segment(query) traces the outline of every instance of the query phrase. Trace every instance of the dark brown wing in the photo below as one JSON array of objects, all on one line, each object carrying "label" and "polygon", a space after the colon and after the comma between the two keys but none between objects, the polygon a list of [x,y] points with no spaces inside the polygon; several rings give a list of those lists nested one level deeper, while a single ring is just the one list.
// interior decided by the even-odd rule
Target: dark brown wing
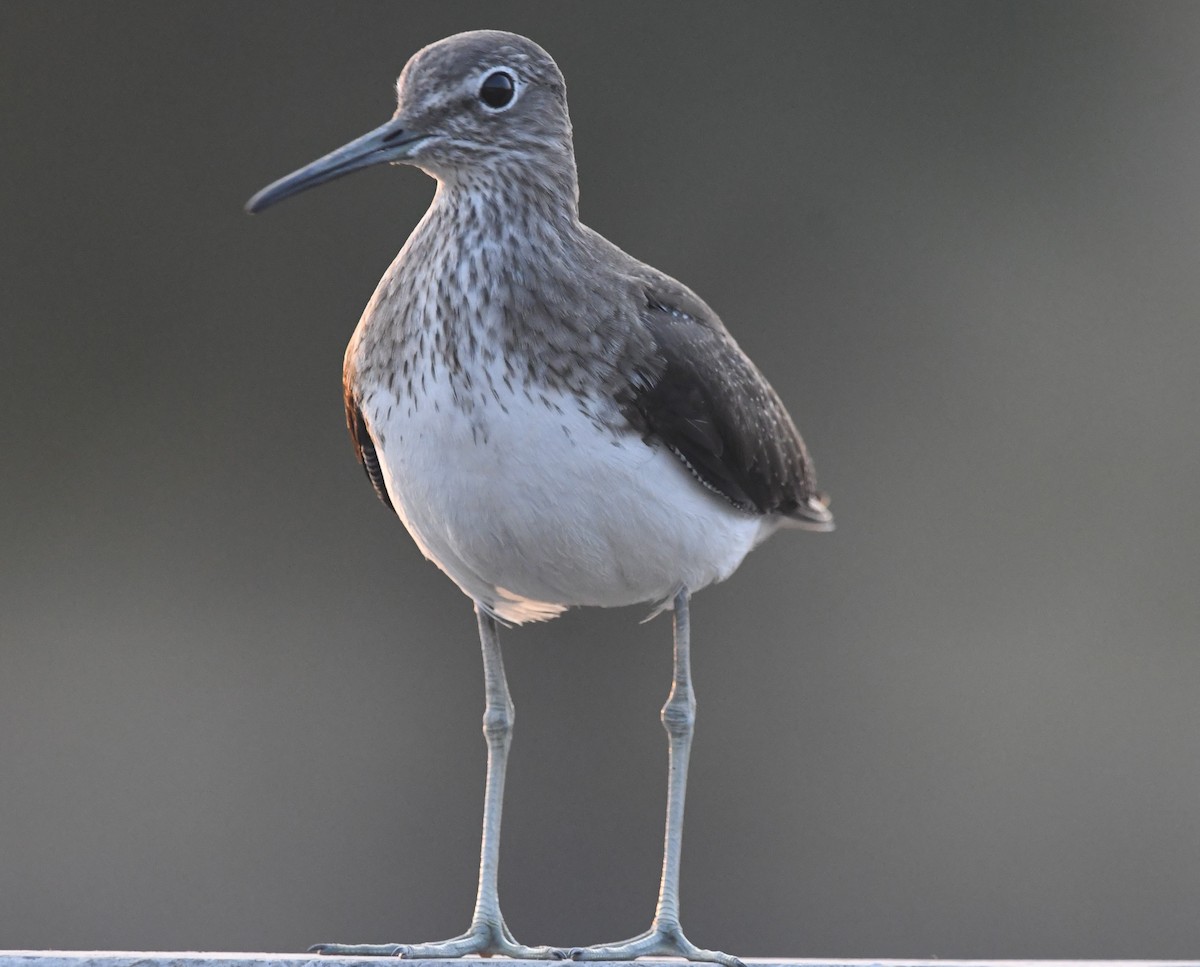
[{"label": "dark brown wing", "polygon": [[347,425],[358,460],[364,469],[378,497],[390,510],[394,508],[386,489],[375,446],[361,411],[351,393],[347,390],[344,397]]},{"label": "dark brown wing", "polygon": [[[645,437],[656,438],[671,449],[701,483],[743,511],[761,514],[781,514],[813,529],[830,529],[833,519],[817,491],[813,467],[800,436],[778,396],[716,318],[703,318],[666,301],[671,293],[649,291],[642,319],[655,346],[658,365],[622,402],[623,414]],[[708,308],[698,301],[676,299],[694,312]]]}]

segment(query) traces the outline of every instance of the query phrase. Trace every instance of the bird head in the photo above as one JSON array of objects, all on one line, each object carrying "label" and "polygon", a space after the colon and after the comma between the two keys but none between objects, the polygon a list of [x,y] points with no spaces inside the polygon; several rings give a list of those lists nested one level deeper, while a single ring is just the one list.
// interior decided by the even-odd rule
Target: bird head
[{"label": "bird head", "polygon": [[554,61],[541,47],[521,35],[483,29],[455,35],[425,47],[410,58],[397,81],[398,108],[390,121],[263,189],[246,202],[247,211],[258,212],[290,196],[368,166],[385,163],[415,165],[442,182],[487,179],[541,179],[574,186],[574,160],[564,78]]}]

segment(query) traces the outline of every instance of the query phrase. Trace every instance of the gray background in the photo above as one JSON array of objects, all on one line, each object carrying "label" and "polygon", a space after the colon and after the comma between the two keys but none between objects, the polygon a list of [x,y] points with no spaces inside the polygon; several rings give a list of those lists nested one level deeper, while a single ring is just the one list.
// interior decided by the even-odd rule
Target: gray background
[{"label": "gray background", "polygon": [[[1200,5],[1165,5],[396,3],[6,4],[0,8],[2,271],[0,290],[0,650],[0,947],[297,949],[317,940],[433,940],[464,928],[473,898],[482,792],[481,675],[471,609],[375,500],[344,438],[339,384],[341,351],[375,282],[426,206],[433,184],[415,170],[370,170],[250,219],[240,205],[258,187],[388,118],[395,74],[415,49],[456,30],[487,26],[527,32],[556,55],[569,80],[587,221],[627,249],[698,288],[771,378],[802,426],[840,519],[834,536],[780,535],[693,607],[699,715],[683,866],[684,924],[697,942],[755,956],[1185,957],[1200,954],[1200,611],[1196,599],[1200,254]],[[525,942],[575,944],[627,937],[649,921],[659,865],[666,746],[657,717],[669,681],[669,622],[629,611],[580,613],[504,636],[518,719],[506,812],[502,893],[509,924]]]}]

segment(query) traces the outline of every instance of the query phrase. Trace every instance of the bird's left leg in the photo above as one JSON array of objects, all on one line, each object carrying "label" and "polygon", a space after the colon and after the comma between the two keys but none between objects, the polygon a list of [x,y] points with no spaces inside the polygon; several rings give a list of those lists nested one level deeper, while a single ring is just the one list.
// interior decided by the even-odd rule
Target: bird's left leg
[{"label": "bird's left leg", "polygon": [[680,926],[678,890],[686,782],[696,707],[690,671],[689,599],[687,589],[681,589],[674,598],[674,675],[669,697],[661,712],[661,718],[669,740],[669,780],[664,855],[658,902],[651,928],[626,942],[570,949],[567,953],[574,960],[629,960],[644,956],[683,957],[693,961],[712,962],[728,967],[744,967],[741,961],[725,953],[699,948],[686,938]]},{"label": "bird's left leg", "polygon": [[465,933],[448,940],[429,943],[366,945],[321,944],[309,949],[325,954],[358,956],[389,955],[416,958],[456,958],[471,954],[486,956],[500,955],[518,959],[562,959],[563,951],[548,947],[529,947],[516,942],[503,920],[498,900],[498,869],[502,804],[507,760],[515,714],[508,688],[502,660],[496,619],[477,605],[477,613],[483,657],[486,700],[483,729],[488,748],[483,827],[478,888],[475,910],[470,927]]}]

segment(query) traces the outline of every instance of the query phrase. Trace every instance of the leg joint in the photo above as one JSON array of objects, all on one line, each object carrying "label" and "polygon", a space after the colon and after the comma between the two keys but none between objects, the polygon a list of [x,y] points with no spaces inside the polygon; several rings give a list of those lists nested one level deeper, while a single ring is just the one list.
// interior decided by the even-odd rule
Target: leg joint
[{"label": "leg joint", "polygon": [[495,705],[489,704],[485,710],[483,717],[483,733],[488,738],[503,738],[511,735],[515,716],[514,706],[510,703]]},{"label": "leg joint", "polygon": [[689,693],[677,694],[674,690],[671,696],[661,710],[660,718],[668,734],[672,736],[686,736],[692,733],[696,717],[696,703],[694,697]]}]

